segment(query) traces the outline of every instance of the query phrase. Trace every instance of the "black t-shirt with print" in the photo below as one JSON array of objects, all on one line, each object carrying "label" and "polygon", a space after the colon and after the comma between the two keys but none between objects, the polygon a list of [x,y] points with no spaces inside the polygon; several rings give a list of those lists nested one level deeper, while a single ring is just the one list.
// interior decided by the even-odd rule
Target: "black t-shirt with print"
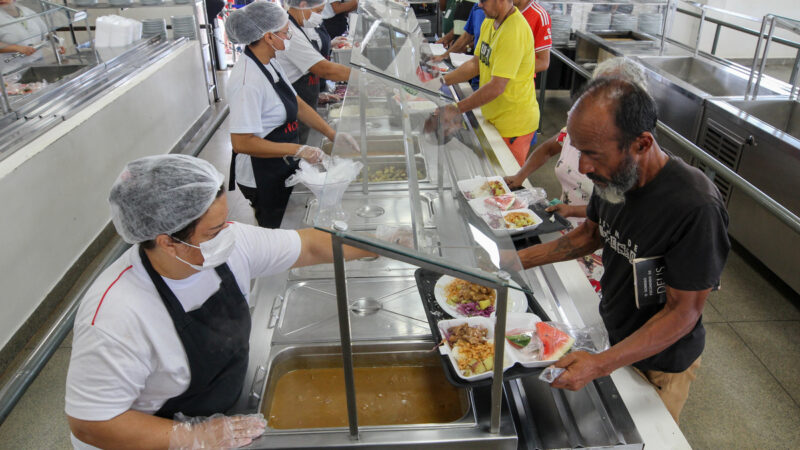
[{"label": "black t-shirt with print", "polygon": [[[659,305],[637,309],[635,304],[634,285],[631,261],[635,258],[664,256],[666,268],[665,280],[668,286],[680,290],[696,291],[711,288],[718,282],[730,248],[727,232],[728,216],[719,191],[702,172],[673,156],[649,183],[625,194],[625,202],[614,205],[593,194],[587,207],[587,218],[598,224],[600,234],[604,241],[603,254],[604,275],[601,280],[602,294],[599,309],[613,346],[637,330],[664,306]],[[680,372],[688,368],[702,353],[705,341],[705,333],[701,317],[691,332],[663,351],[633,365],[641,370],[656,370],[666,372]]]}]

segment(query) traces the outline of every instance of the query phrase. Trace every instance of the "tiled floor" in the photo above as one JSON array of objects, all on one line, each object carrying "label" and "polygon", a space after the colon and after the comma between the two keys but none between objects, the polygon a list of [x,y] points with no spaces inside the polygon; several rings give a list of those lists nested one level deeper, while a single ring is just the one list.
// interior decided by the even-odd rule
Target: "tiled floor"
[{"label": "tiled floor", "polygon": [[[707,344],[698,378],[694,384],[681,421],[681,428],[695,449],[800,448],[800,357],[800,297],[784,287],[737,248],[731,255],[722,277],[722,290],[712,293],[705,310]],[[70,447],[68,429],[63,411],[64,386],[71,342],[68,338],[47,365],[9,417],[0,427],[0,449],[65,449]],[[551,136],[563,125],[569,98],[557,93],[549,93],[544,112],[542,140]],[[226,121],[201,154],[227,174],[230,150]],[[552,198],[561,193],[553,175],[553,160],[531,177],[534,184],[546,188]],[[232,219],[252,222],[252,213],[239,192],[228,193]]]}]

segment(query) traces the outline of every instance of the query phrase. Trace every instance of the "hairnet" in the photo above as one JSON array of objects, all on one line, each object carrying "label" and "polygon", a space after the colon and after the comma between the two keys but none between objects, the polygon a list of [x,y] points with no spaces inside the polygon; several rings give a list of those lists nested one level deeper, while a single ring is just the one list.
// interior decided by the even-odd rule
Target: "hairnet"
[{"label": "hairnet", "polygon": [[[326,2],[326,0],[284,0],[284,3],[286,6],[300,9],[310,9],[318,7],[324,5]],[[305,6],[301,8],[301,2],[306,2]]]},{"label": "hairnet", "polygon": [[233,11],[226,20],[225,27],[228,38],[233,42],[237,44],[249,44],[254,42],[263,37],[266,33],[275,32],[284,27],[288,21],[288,14],[281,6],[276,3],[264,2],[254,2],[240,9]]},{"label": "hairnet", "polygon": [[224,180],[224,176],[212,165],[207,161],[186,155],[160,155],[142,158],[129,162],[112,186],[109,198],[112,220],[119,235],[127,242],[133,244],[151,240],[161,234],[172,234],[184,228],[207,211],[213,202]]}]

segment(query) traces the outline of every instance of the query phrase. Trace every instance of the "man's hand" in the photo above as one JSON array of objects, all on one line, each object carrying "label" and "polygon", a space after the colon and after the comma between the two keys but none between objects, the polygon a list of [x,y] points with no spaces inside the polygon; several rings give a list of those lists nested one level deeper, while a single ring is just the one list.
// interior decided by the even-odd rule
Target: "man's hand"
[{"label": "man's hand", "polygon": [[437,133],[435,134],[443,133],[444,138],[447,139],[459,129],[461,128],[461,114],[458,107],[453,104],[437,108],[425,122],[423,129],[424,133]]},{"label": "man's hand", "polygon": [[553,366],[566,369],[551,385],[552,387],[576,391],[581,389],[588,383],[597,378],[605,375],[601,366],[600,360],[601,356],[582,351],[576,351],[566,355],[556,362]]},{"label": "man's hand", "polygon": [[547,207],[545,211],[548,212],[553,212],[558,214],[565,218],[572,217],[577,217],[579,218],[586,217],[586,205],[569,205],[562,203],[558,203],[558,204]]},{"label": "man's hand", "polygon": [[515,189],[522,186],[523,182],[525,181],[525,177],[514,174],[516,175],[508,176],[504,177],[504,180],[510,189]]}]

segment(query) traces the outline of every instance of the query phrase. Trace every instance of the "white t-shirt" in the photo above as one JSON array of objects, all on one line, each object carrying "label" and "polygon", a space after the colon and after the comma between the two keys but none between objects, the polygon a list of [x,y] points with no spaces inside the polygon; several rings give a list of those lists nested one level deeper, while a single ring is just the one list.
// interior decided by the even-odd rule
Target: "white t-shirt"
[{"label": "white t-shirt", "polygon": [[[81,301],[75,320],[73,345],[66,386],[65,410],[68,415],[77,419],[93,421],[109,420],[130,409],[153,415],[169,399],[183,393],[190,385],[190,370],[185,352],[172,320],[141,262],[138,245],[134,245],[100,275]],[[294,230],[267,229],[233,222],[231,227],[236,239],[235,248],[227,262],[249,304],[250,280],[286,271],[298,260],[301,247],[300,235]],[[219,287],[220,279],[215,270],[204,270],[184,280],[164,279],[187,312],[199,308]],[[75,448],[92,448],[72,437]]]},{"label": "white t-shirt", "polygon": [[[281,100],[273,86],[250,57],[242,55],[233,67],[228,82],[227,91],[230,110],[230,133],[253,134],[262,138],[286,122],[286,110]],[[236,180],[238,184],[252,188],[256,187],[250,156],[242,154],[236,154]],[[279,76],[285,81],[289,80],[278,61],[273,58],[270,63],[265,66],[272,76]],[[296,96],[296,93],[289,82],[289,87]]]},{"label": "white t-shirt", "polygon": [[329,19],[335,16],[336,14],[333,9],[331,5],[332,3],[342,1],[340,0],[330,0],[325,3],[325,5],[321,14],[324,20],[325,19]]},{"label": "white t-shirt", "polygon": [[[566,204],[579,206],[588,204],[590,198],[593,190],[593,182],[585,175],[579,172],[579,165],[580,151],[571,145],[570,139],[564,128],[557,139],[562,140],[562,149],[554,170],[556,176],[562,187],[561,201]],[[586,219],[569,217],[568,219],[575,227]]]},{"label": "white t-shirt", "polygon": [[[48,30],[46,25],[40,17],[36,17],[36,12],[24,6],[18,4],[14,4],[4,7],[0,7],[0,46],[15,45],[33,46],[42,42]],[[42,50],[38,50],[31,55],[23,57],[18,57],[7,63],[3,62],[13,54],[9,53],[0,54],[0,69],[3,73],[12,71],[20,67],[24,64],[43,58]],[[7,10],[17,7],[19,12],[19,17],[13,17]],[[25,20],[11,24],[10,23],[25,17],[30,17]]]},{"label": "white t-shirt", "polygon": [[[290,52],[277,52],[276,58],[284,69],[291,83],[295,82],[300,78],[309,72],[310,67],[325,59],[318,50],[315,49],[309,39],[315,37],[319,46],[319,37],[315,30],[311,29],[301,29],[289,21],[292,32]],[[308,39],[303,33],[305,32],[309,37]]]}]

